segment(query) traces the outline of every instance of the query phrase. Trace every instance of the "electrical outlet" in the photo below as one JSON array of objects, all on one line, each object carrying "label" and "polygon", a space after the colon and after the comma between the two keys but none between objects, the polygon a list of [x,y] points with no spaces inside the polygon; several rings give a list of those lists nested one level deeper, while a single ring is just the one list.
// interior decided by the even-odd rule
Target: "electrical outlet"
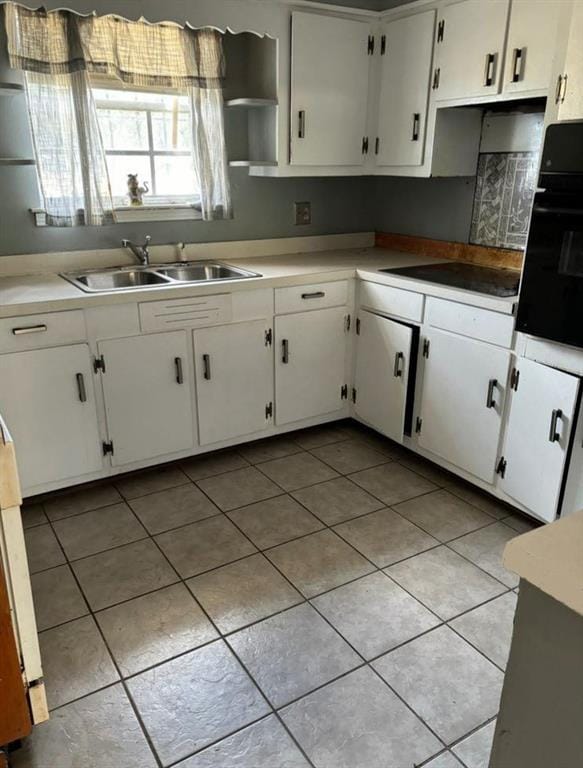
[{"label": "electrical outlet", "polygon": [[294,202],[295,218],[295,225],[307,225],[311,223],[311,202]]}]

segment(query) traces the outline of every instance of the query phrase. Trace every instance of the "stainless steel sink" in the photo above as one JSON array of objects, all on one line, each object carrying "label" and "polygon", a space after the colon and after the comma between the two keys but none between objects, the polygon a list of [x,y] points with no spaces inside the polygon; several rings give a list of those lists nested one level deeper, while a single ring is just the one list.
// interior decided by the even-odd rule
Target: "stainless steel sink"
[{"label": "stainless steel sink", "polygon": [[252,273],[233,267],[217,263],[207,263],[201,262],[197,263],[176,265],[155,269],[158,273],[177,281],[184,282],[194,282],[212,280],[236,279],[242,277],[252,276]]},{"label": "stainless steel sink", "polygon": [[131,267],[122,267],[100,270],[86,270],[81,272],[61,273],[62,277],[85,292],[95,293],[122,290],[135,290],[147,288],[168,287],[172,285],[204,283],[214,281],[245,279],[262,276],[260,274],[218,262],[183,262],[168,264]]}]

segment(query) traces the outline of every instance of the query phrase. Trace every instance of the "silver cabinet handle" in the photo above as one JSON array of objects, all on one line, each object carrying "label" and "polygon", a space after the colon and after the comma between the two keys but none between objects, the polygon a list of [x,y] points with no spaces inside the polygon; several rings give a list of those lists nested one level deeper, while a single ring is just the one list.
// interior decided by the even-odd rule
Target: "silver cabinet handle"
[{"label": "silver cabinet handle", "polygon": [[14,336],[33,333],[46,332],[47,330],[47,324],[39,324],[37,325],[13,328],[12,332]]},{"label": "silver cabinet handle", "polygon": [[557,430],[558,425],[558,421],[563,418],[563,413],[561,409],[556,409],[552,411],[552,413],[549,434],[549,441],[552,443],[560,441],[561,435]]},{"label": "silver cabinet handle", "polygon": [[413,116],[412,141],[419,141],[420,117],[420,113],[414,113]]},{"label": "silver cabinet handle", "polygon": [[289,342],[287,339],[283,339],[282,342],[282,355],[281,362],[284,364],[288,364],[289,360]]},{"label": "silver cabinet handle", "polygon": [[492,53],[488,53],[486,56],[484,86],[488,87],[492,85],[494,81],[495,70],[496,54]]},{"label": "silver cabinet handle", "polygon": [[203,361],[203,376],[205,380],[211,380],[211,376],[210,355],[204,353],[202,357]]},{"label": "silver cabinet handle", "polygon": [[305,110],[298,110],[298,138],[305,138]]},{"label": "silver cabinet handle", "polygon": [[404,361],[404,352],[397,352],[395,355],[393,376],[397,378],[402,377],[403,373],[403,369],[401,369],[401,361]]},{"label": "silver cabinet handle", "polygon": [[174,360],[176,377],[176,384],[183,384],[184,380],[183,375],[182,357],[175,357]]},{"label": "silver cabinet handle", "polygon": [[515,48],[513,51],[513,56],[512,71],[511,82],[515,83],[520,81],[522,77],[524,48]]},{"label": "silver cabinet handle", "polygon": [[495,408],[496,404],[496,401],[494,397],[494,391],[498,384],[497,379],[490,379],[488,386],[488,390],[487,397],[486,406],[488,409]]},{"label": "silver cabinet handle", "polygon": [[79,400],[81,402],[87,402],[87,397],[85,384],[84,377],[82,373],[76,373],[76,380],[78,392]]},{"label": "silver cabinet handle", "polygon": [[302,299],[314,299],[321,298],[325,297],[325,292],[323,291],[315,291],[317,292],[306,293],[302,293],[301,296]]},{"label": "silver cabinet handle", "polygon": [[565,102],[568,77],[567,73],[563,75],[559,75],[557,83],[556,97],[555,100],[557,104]]}]

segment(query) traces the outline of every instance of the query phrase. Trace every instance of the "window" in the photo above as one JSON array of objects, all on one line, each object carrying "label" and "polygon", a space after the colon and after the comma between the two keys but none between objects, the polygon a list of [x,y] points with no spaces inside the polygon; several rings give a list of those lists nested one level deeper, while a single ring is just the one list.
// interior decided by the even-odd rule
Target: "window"
[{"label": "window", "polygon": [[198,204],[200,197],[189,147],[189,135],[191,128],[191,118],[186,97],[173,93],[165,93],[93,88],[99,124],[105,151],[111,188],[115,206],[119,209],[129,206],[127,182],[129,174],[138,174],[139,185],[149,188],[143,199],[145,207],[191,206]]}]

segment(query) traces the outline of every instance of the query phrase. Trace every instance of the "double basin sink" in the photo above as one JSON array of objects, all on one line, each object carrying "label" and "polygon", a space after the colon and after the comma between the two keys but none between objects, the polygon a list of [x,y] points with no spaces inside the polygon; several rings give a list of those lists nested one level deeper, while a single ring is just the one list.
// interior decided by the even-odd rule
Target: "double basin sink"
[{"label": "double basin sink", "polygon": [[127,267],[119,267],[101,270],[86,270],[78,272],[60,273],[62,277],[83,291],[92,293],[160,287],[168,287],[172,285],[253,278],[262,276],[250,271],[218,262],[198,261],[156,265]]}]

